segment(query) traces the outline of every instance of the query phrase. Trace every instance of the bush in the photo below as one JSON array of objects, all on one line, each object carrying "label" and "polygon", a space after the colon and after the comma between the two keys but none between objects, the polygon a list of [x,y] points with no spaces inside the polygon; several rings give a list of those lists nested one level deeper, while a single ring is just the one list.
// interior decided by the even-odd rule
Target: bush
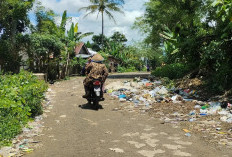
[{"label": "bush", "polygon": [[209,91],[213,93],[223,94],[224,90],[230,90],[232,87],[232,82],[229,80],[232,80],[232,70],[230,65],[226,63],[221,65],[220,66],[217,70],[218,71],[212,72],[212,73],[207,79],[206,85],[207,85]]},{"label": "bush", "polygon": [[169,64],[161,67],[157,67],[152,73],[152,75],[156,76],[157,77],[168,77],[170,79],[175,79],[180,78],[186,75],[191,69],[191,67],[180,63],[176,63],[172,64]]},{"label": "bush", "polygon": [[133,72],[137,71],[135,67],[130,67],[126,68],[126,67],[119,66],[118,65],[117,70],[119,73],[128,72]]},{"label": "bush", "polygon": [[6,144],[19,133],[20,133],[23,126],[27,123],[29,119],[41,114],[42,114],[42,105],[41,103],[44,97],[44,93],[47,89],[47,85],[43,81],[39,81],[35,76],[28,72],[22,71],[21,73],[13,75],[4,75],[0,76],[0,80],[1,84],[0,85],[0,146]]}]

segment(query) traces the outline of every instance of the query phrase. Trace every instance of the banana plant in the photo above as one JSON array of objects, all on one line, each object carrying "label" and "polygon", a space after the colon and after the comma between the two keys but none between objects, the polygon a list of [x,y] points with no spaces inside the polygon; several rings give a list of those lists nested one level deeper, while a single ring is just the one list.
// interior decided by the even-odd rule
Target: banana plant
[{"label": "banana plant", "polygon": [[74,53],[74,50],[77,43],[80,42],[81,39],[88,36],[93,34],[93,32],[88,32],[83,34],[80,32],[78,32],[79,28],[77,23],[74,25],[73,21],[70,28],[67,32],[67,37],[68,43],[66,45],[66,54],[67,58],[66,63],[65,74],[69,73],[68,72],[68,69],[70,57],[70,53]]},{"label": "banana plant", "polygon": [[172,54],[172,55],[177,53],[179,52],[179,48],[177,46],[178,42],[177,44],[177,40],[175,32],[171,31],[168,27],[164,28],[167,29],[161,33],[160,34],[161,37],[165,39],[164,42],[164,49],[166,53]]},{"label": "banana plant", "polygon": [[76,42],[76,43],[82,41],[80,40],[88,36],[93,35],[93,32],[81,33],[83,32],[78,32],[78,27],[79,29],[78,24],[77,22],[74,27],[74,23],[72,23],[70,29],[67,34],[68,34],[69,41],[70,40]]}]

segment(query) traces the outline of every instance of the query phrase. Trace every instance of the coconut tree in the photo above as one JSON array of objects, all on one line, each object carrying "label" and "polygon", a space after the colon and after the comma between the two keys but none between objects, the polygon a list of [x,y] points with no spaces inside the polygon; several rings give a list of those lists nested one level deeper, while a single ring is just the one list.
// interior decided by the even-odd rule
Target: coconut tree
[{"label": "coconut tree", "polygon": [[85,17],[91,14],[98,12],[97,18],[99,14],[101,14],[102,20],[102,46],[103,44],[104,27],[104,13],[106,13],[106,15],[116,23],[114,17],[111,12],[118,12],[123,13],[123,12],[120,7],[122,7],[122,4],[124,4],[124,0],[88,0],[92,3],[89,6],[80,8],[79,11],[82,10],[84,10],[88,12],[84,17]]}]

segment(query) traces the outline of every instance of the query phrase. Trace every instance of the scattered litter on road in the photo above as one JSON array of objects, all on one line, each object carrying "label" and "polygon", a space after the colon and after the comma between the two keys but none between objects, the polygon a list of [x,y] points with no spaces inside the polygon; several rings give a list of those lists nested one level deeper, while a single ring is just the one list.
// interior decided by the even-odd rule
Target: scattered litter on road
[{"label": "scattered litter on road", "polygon": [[183,129],[183,131],[187,133],[192,132],[188,130],[186,130],[188,129]]},{"label": "scattered litter on road", "polygon": [[124,153],[124,150],[119,148],[108,148],[112,151],[113,151],[117,153]]},{"label": "scattered litter on road", "polygon": [[191,137],[191,134],[190,133],[186,133],[185,136],[190,137]]},{"label": "scattered litter on road", "polygon": [[66,115],[61,115],[60,118],[66,118]]},{"label": "scattered litter on road", "polygon": [[107,132],[104,133],[106,134],[112,134],[112,132],[111,131],[107,131]]}]

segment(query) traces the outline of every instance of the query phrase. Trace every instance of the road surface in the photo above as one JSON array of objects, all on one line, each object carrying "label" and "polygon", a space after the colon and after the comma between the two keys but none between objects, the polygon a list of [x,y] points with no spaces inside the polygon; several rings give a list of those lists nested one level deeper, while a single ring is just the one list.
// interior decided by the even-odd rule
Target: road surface
[{"label": "road surface", "polygon": [[[79,77],[76,77],[69,80],[56,83],[50,86],[51,90],[48,94],[51,100],[51,105],[53,108],[47,113],[47,117],[43,119],[44,124],[43,135],[34,138],[35,141],[40,141],[40,147],[36,147],[35,151],[25,156],[32,157],[114,157],[171,157],[175,156],[208,157],[224,157],[231,156],[231,150],[223,149],[219,149],[213,145],[209,145],[196,136],[186,137],[181,129],[172,124],[163,124],[157,119],[150,117],[147,113],[142,114],[113,110],[118,107],[119,107],[120,103],[118,100],[114,100],[106,94],[105,96],[106,100],[100,103],[103,109],[96,111],[87,107],[81,108],[80,105],[84,105],[88,102],[82,98],[84,91],[82,83],[83,78]],[[108,79],[107,82],[115,81],[115,79]]]}]

